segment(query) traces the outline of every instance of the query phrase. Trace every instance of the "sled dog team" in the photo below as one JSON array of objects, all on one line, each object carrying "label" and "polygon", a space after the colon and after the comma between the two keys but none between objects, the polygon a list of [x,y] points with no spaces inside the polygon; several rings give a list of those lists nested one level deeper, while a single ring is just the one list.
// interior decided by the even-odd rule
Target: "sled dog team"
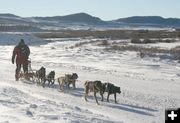
[{"label": "sled dog team", "polygon": [[[14,64],[15,62],[16,61],[16,65],[15,76],[16,81],[23,77],[29,80],[35,81],[37,84],[41,84],[44,88],[45,87],[45,83],[48,82],[48,85],[53,85],[55,81],[55,71],[51,71],[47,76],[46,73],[46,68],[42,67],[38,70],[34,72],[34,71],[29,72],[31,71],[27,68],[30,67],[31,69],[31,65],[28,59],[30,54],[30,50],[28,46],[28,44],[27,46],[22,38],[16,47],[14,48],[12,56],[12,64]],[[96,101],[97,104],[99,104],[97,100],[96,93],[100,93],[102,99],[100,100],[103,101],[103,95],[106,91],[108,93],[107,100],[108,102],[109,100],[109,96],[114,93],[115,103],[117,103],[116,98],[116,93],[121,93],[120,88],[110,83],[103,83],[100,81],[86,81],[84,85],[85,87],[85,92],[84,97],[87,102],[87,97],[90,92],[94,92],[94,97]],[[58,81],[60,90],[64,91],[64,87],[69,88],[72,83],[74,90],[76,87],[76,81],[78,77],[79,76],[75,73],[71,74],[65,74],[65,76],[60,77],[56,80]],[[20,72],[21,71],[21,67],[23,67],[24,73]],[[14,59],[16,58],[16,60]]]},{"label": "sled dog team", "polygon": [[[104,99],[103,95],[106,91],[107,93],[107,102],[109,102],[109,96],[112,94],[114,94],[115,103],[117,103],[116,98],[116,94],[119,93],[119,94],[121,93],[121,89],[113,84],[109,83],[102,83],[101,81],[95,80],[97,81],[86,81],[84,85],[84,91],[85,91],[84,95],[84,99],[87,101],[88,101],[87,98],[89,93],[92,92],[94,93],[94,97],[96,101],[97,104],[99,104],[96,96],[96,93],[100,93],[101,97],[101,101],[105,100]],[[50,84],[53,85],[55,81],[55,71],[51,71],[47,76],[46,73],[46,68],[42,67],[34,73],[33,78],[35,78],[31,80],[34,80],[37,84],[41,84],[44,88],[45,87],[45,83],[48,82],[48,87]],[[65,87],[67,89],[69,89],[71,84],[72,84],[74,90],[76,87],[76,80],[78,79],[78,75],[77,73],[73,73],[71,74],[66,74],[63,76],[57,78],[57,82],[59,83],[59,89],[62,91],[64,91]]]}]

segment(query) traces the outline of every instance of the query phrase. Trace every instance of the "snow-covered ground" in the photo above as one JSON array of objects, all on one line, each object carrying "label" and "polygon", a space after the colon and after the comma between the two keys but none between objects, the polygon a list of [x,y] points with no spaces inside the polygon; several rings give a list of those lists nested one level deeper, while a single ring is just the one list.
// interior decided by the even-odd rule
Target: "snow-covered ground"
[{"label": "snow-covered ground", "polygon": [[[100,123],[98,122],[107,123],[164,123],[165,119],[165,108],[175,108],[180,107],[180,65],[175,61],[161,61],[154,59],[147,58],[143,59],[140,59],[135,52],[118,52],[112,53],[103,51],[102,47],[95,46],[90,44],[84,45],[80,47],[68,48],[79,42],[83,42],[83,39],[70,39],[68,42],[67,39],[61,39],[40,45],[30,45],[31,52],[32,68],[34,69],[38,69],[42,66],[46,67],[47,73],[54,69],[56,73],[56,78],[65,74],[66,73],[78,73],[79,77],[77,83],[77,89],[73,90],[74,89],[66,90],[64,93],[59,91],[57,82],[52,86],[43,88],[35,84],[23,80],[16,82],[14,76],[15,65],[11,64],[12,49],[15,47],[11,45],[4,45],[6,43],[2,43],[3,45],[0,45],[0,63],[1,67],[0,76],[0,122],[14,123],[19,122],[26,123],[47,123],[54,122],[61,123],[65,122],[76,123]],[[85,102],[83,97],[84,91],[84,82],[87,80],[100,80],[103,82],[110,82],[121,87],[122,93],[117,95],[118,104],[115,104],[113,96],[110,97],[110,102],[105,101],[100,103],[100,105],[95,104],[92,93],[89,98],[89,102]],[[10,35],[14,38],[18,40],[17,35]],[[3,37],[4,42],[6,38],[1,34],[0,40]],[[105,98],[108,94],[104,94]]]}]

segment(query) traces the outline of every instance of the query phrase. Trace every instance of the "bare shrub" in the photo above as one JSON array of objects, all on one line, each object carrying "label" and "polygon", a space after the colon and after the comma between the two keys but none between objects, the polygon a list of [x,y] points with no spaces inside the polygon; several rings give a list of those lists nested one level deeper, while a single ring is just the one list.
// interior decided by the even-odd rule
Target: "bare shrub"
[{"label": "bare shrub", "polygon": [[80,43],[76,43],[75,45],[68,47],[71,49],[75,48],[80,47],[90,42],[78,42]]},{"label": "bare shrub", "polygon": [[106,46],[109,45],[109,44],[107,40],[103,40],[102,43],[102,45]]},{"label": "bare shrub", "polygon": [[145,44],[152,43],[156,43],[156,41],[155,40],[147,39],[141,39],[143,40],[137,39],[133,39],[132,38],[131,43],[138,44]]},{"label": "bare shrub", "polygon": [[176,47],[171,49],[171,53],[174,54],[180,54],[180,46],[176,46]]},{"label": "bare shrub", "polygon": [[155,40],[145,39],[142,41],[144,44],[152,43],[156,43],[156,41]]},{"label": "bare shrub", "polygon": [[141,43],[141,40],[139,39],[131,39],[131,43],[137,44]]},{"label": "bare shrub", "polygon": [[174,39],[167,39],[165,40],[160,40],[160,42],[167,43],[173,43],[178,41]]},{"label": "bare shrub", "polygon": [[106,48],[105,50],[112,51],[112,50],[127,51],[133,51],[138,52],[151,54],[156,53],[169,53],[169,50],[156,47],[149,47],[151,48],[144,47],[133,45],[118,45],[120,46],[116,45],[111,46],[110,48]]},{"label": "bare shrub", "polygon": [[106,46],[110,45],[108,41],[106,40],[99,40],[101,41],[92,42],[94,43],[98,43],[96,45],[102,46]]}]

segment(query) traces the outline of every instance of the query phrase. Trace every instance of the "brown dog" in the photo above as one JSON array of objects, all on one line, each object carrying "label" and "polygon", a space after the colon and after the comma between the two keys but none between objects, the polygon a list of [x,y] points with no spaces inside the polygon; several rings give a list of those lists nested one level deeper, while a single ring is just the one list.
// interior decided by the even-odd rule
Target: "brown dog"
[{"label": "brown dog", "polygon": [[69,79],[68,80],[66,83],[66,84],[69,89],[70,84],[72,84],[74,89],[76,88],[76,80],[78,77],[79,76],[75,73],[71,74],[65,74],[65,77]]},{"label": "brown dog", "polygon": [[60,90],[64,91],[64,86],[68,87],[69,89],[70,84],[72,84],[74,89],[76,88],[75,82],[76,84],[76,80],[78,77],[79,76],[75,73],[72,74],[65,74],[65,76],[61,77],[58,78],[58,82],[60,87]]},{"label": "brown dog", "polygon": [[101,96],[101,101],[103,101],[103,95],[105,91],[105,86],[102,82],[101,84],[101,81],[86,81],[84,85],[85,85],[85,92],[84,97],[86,101],[88,101],[87,98],[87,97],[89,93],[90,92],[94,92],[94,97],[96,101],[96,102],[99,106],[99,104],[97,100],[96,93],[98,93],[99,92]]}]

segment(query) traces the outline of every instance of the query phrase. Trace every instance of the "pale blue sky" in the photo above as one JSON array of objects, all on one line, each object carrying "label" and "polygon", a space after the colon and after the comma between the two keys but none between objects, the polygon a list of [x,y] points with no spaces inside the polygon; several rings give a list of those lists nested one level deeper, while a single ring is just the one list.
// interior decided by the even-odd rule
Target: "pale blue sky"
[{"label": "pale blue sky", "polygon": [[112,20],[117,19],[122,17],[137,16],[148,16],[155,15],[165,17],[173,17],[180,18],[180,0],[0,0],[0,13],[10,13],[25,17],[36,16],[47,16],[66,15],[76,13],[83,12],[99,17],[104,20]]}]

